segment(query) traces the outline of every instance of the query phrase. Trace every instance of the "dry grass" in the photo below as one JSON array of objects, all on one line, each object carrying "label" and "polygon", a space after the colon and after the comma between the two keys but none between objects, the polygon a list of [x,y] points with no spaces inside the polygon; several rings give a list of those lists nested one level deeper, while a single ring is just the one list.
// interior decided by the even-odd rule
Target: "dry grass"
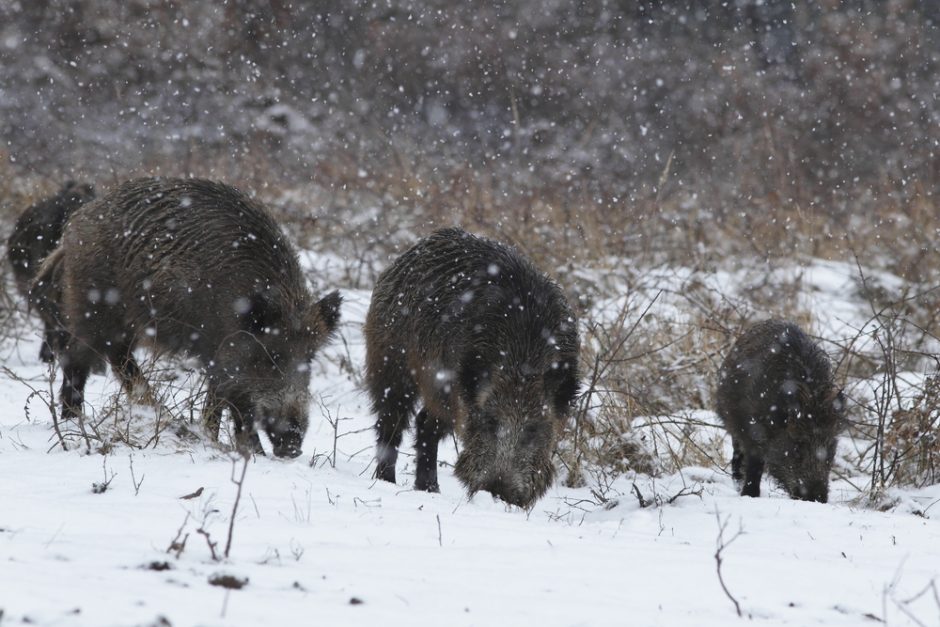
[{"label": "dry grass", "polygon": [[894,468],[894,482],[899,485],[914,485],[919,487],[940,482],[940,377],[936,375],[927,378],[922,387],[909,406],[893,411],[885,436],[885,447],[884,454]]},{"label": "dry grass", "polygon": [[[114,181],[145,174],[200,176],[222,179],[255,193],[269,204],[303,248],[335,257],[340,267],[331,277],[335,287],[367,289],[385,264],[418,236],[451,223],[515,244],[558,280],[576,306],[582,323],[584,392],[558,455],[571,484],[612,479],[628,471],[655,475],[692,466],[727,468],[723,433],[701,410],[711,409],[714,381],[723,353],[747,322],[772,315],[789,318],[812,330],[815,316],[801,296],[807,288],[798,273],[779,272],[817,258],[849,262],[857,257],[865,269],[892,272],[905,282],[901,292],[859,275],[858,306],[870,309],[884,331],[889,311],[895,328],[886,350],[872,350],[870,328],[853,340],[825,344],[852,399],[850,436],[858,443],[850,461],[857,473],[871,475],[884,459],[895,469],[872,484],[872,489],[936,481],[937,441],[936,383],[900,395],[891,379],[906,369],[923,367],[940,333],[940,254],[928,239],[940,226],[940,215],[929,196],[914,194],[912,200],[864,207],[858,212],[807,210],[780,198],[747,198],[724,206],[675,187],[628,201],[570,183],[518,182],[492,169],[424,164],[394,153],[381,169],[344,153],[318,160],[305,182],[287,179],[261,144],[239,155],[197,155],[182,161],[157,160],[142,169],[114,174]],[[149,446],[166,427],[147,430],[126,409],[126,400],[118,396],[93,422],[101,442]],[[38,183],[3,161],[0,183],[0,220],[8,229],[19,209],[58,184],[57,180]],[[199,383],[184,382],[191,393],[180,397],[173,381],[162,381],[162,405],[169,409],[173,424],[191,423],[199,410]],[[894,387],[880,406],[862,388],[874,379]],[[0,324],[9,338],[17,333],[22,322],[5,315]],[[4,291],[3,312],[11,311],[18,297]],[[721,284],[711,280],[720,273],[730,278]],[[167,375],[151,363],[154,378]]]}]

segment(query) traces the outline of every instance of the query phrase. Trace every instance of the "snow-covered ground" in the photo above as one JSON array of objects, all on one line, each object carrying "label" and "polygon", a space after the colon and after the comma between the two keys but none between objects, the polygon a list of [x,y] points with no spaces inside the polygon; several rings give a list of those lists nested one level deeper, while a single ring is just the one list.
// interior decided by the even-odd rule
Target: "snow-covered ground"
[{"label": "snow-covered ground", "polygon": [[[483,493],[469,501],[448,467],[440,470],[441,494],[412,492],[410,437],[403,448],[397,487],[372,480],[372,423],[367,401],[344,363],[361,364],[363,351],[360,327],[370,297],[367,291],[345,291],[343,336],[317,361],[313,386],[323,402],[314,406],[303,457],[288,461],[259,457],[249,463],[227,558],[215,562],[201,528],[223,552],[237,490],[231,478],[242,469],[217,448],[165,439],[156,446],[136,451],[118,443],[107,456],[58,449],[47,410],[24,382],[0,375],[0,624],[79,625],[483,625],[723,625],[736,620],[735,606],[722,589],[715,560],[720,520],[726,541],[743,532],[723,549],[721,575],[745,616],[767,625],[940,625],[940,572],[940,504],[940,485],[900,495],[911,506],[881,513],[855,505],[857,494],[846,482],[834,483],[830,504],[794,502],[766,481],[760,500],[738,497],[728,475],[716,469],[688,469],[673,477],[635,479],[645,497],[670,497],[686,487],[694,493],[664,505],[642,508],[631,492],[632,476],[617,479],[603,505],[589,490],[555,486],[530,512],[508,507]],[[0,362],[38,389],[45,389],[45,369],[37,361],[36,341],[4,346]],[[91,378],[86,407],[99,407],[117,390],[111,375]],[[209,584],[217,574],[248,580],[242,589],[230,589]],[[325,417],[324,407],[339,426],[334,459],[334,430]],[[442,461],[454,462],[453,446],[442,446]],[[184,548],[168,552],[171,542],[185,538]],[[112,476],[103,494],[91,489]],[[822,290],[835,283],[824,276]]]}]

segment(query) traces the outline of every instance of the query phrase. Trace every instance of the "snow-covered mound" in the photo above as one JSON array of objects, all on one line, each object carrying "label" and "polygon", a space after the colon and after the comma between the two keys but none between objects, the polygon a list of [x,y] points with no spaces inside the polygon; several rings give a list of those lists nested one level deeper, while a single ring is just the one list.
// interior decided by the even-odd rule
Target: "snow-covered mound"
[{"label": "snow-covered mound", "polygon": [[[440,495],[411,491],[410,439],[403,448],[398,487],[372,480],[372,417],[355,379],[364,354],[360,329],[370,293],[346,290],[342,336],[316,362],[313,387],[318,396],[302,457],[288,461],[259,457],[249,461],[234,522],[229,526],[242,465],[216,446],[175,437],[168,428],[160,441],[141,450],[113,441],[107,455],[87,454],[80,437],[70,436],[72,451],[59,447],[43,397],[48,385],[35,340],[5,345],[2,360],[8,367],[0,388],[0,623],[54,625],[545,625],[723,625],[736,619],[735,599],[742,614],[759,623],[799,625],[937,624],[940,614],[936,583],[940,570],[940,527],[934,522],[940,487],[893,494],[901,506],[885,513],[856,506],[858,491],[845,481],[834,481],[830,504],[792,502],[768,481],[759,500],[739,497],[728,475],[717,469],[690,468],[659,479],[623,475],[602,491],[555,486],[530,512],[508,507],[483,492],[469,501],[448,467],[442,469]],[[91,379],[86,403],[98,412],[118,390],[112,376]],[[146,431],[147,411],[117,418]],[[715,560],[720,525],[724,525],[721,571],[723,590]],[[454,462],[453,446],[442,446],[442,462]],[[715,420],[707,411],[698,410],[703,421]]]}]

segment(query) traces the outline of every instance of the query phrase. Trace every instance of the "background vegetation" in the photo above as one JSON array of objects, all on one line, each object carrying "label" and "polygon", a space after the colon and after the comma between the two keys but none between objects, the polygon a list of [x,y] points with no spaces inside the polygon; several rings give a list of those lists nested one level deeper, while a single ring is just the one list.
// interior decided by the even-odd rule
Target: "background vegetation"
[{"label": "background vegetation", "polygon": [[[766,0],[652,2],[641,0],[401,1],[174,0],[16,0],[0,4],[0,222],[7,233],[19,211],[69,177],[94,181],[100,190],[139,174],[195,175],[222,179],[251,190],[270,204],[306,248],[338,260],[328,280],[340,287],[366,289],[390,256],[435,226],[455,223],[514,243],[560,280],[581,309],[585,336],[585,370],[592,376],[562,457],[573,481],[626,471],[659,472],[692,464],[724,466],[720,436],[693,411],[710,407],[714,371],[730,341],[746,321],[766,315],[788,315],[822,335],[818,315],[800,295],[810,288],[800,270],[822,260],[857,266],[855,298],[870,324],[824,340],[852,399],[854,455],[845,462],[871,480],[863,489],[879,497],[889,485],[937,482],[938,389],[934,379],[940,275],[938,192],[940,5],[912,0],[828,0],[812,3]],[[5,337],[19,330],[8,280],[2,302]],[[710,282],[720,272],[733,282]]]}]

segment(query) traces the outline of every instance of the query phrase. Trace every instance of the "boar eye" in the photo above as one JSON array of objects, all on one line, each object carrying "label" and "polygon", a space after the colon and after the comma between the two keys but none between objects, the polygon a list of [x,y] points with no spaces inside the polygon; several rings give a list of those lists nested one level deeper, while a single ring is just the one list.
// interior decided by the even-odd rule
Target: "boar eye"
[{"label": "boar eye", "polygon": [[841,413],[845,410],[846,402],[844,394],[842,391],[839,391],[835,397],[832,402],[832,406],[833,410],[837,413]]}]

